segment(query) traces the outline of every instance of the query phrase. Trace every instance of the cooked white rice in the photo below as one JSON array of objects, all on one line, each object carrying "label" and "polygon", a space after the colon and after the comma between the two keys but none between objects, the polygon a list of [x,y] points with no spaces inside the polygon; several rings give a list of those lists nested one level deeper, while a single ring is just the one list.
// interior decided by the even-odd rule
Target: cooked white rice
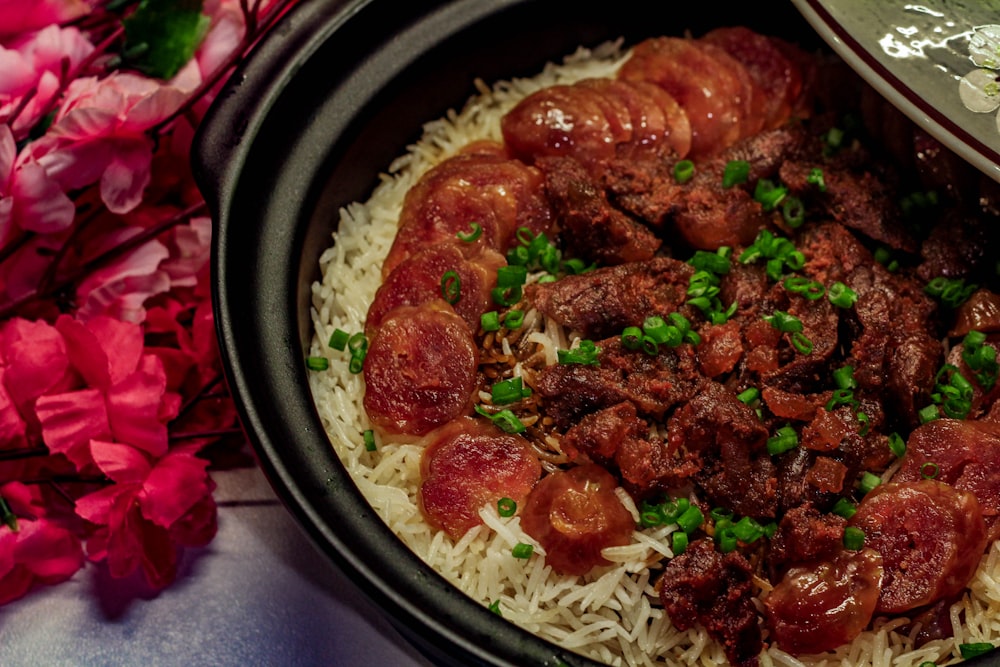
[{"label": "cooked white rice", "polygon": [[[334,330],[361,331],[371,299],[381,282],[380,267],[392,243],[404,195],[424,172],[474,139],[501,139],[499,121],[503,114],[527,94],[554,83],[570,83],[584,77],[613,75],[627,54],[617,42],[579,51],[560,64],[549,64],[537,77],[501,82],[491,88],[476,80],[476,93],[462,110],[426,124],[422,138],[392,164],[367,202],[345,206],[332,246],[320,258],[322,281],[312,285],[314,333],[310,354],[329,358],[329,370],[309,373],[317,408],[333,447],[373,508],[409,548],[471,598],[484,605],[498,604],[504,618],[558,645],[612,665],[724,665],[724,651],[700,628],[682,632],[671,626],[653,589],[658,571],[645,565],[671,555],[668,537],[674,526],[637,531],[632,545],[607,549],[603,555],[614,564],[581,577],[559,576],[546,566],[542,549],[520,529],[518,517],[502,518],[489,506],[480,512],[485,523],[455,542],[442,532],[433,531],[422,518],[416,499],[422,445],[377,441],[377,452],[366,451],[361,434],[370,427],[362,404],[363,378],[348,371],[348,357],[326,345]],[[957,637],[914,648],[915,627],[904,633],[908,618],[876,619],[873,629],[834,653],[800,660],[772,646],[760,656],[763,666],[917,666],[929,660],[943,665],[961,660],[958,644],[1000,639],[1000,546],[994,543],[984,558],[969,591],[951,609]],[[564,337],[535,333],[554,361],[556,347],[570,344]],[[512,557],[511,548],[519,542],[536,544],[535,555],[527,561]],[[623,503],[639,518],[632,501],[622,492]]]}]

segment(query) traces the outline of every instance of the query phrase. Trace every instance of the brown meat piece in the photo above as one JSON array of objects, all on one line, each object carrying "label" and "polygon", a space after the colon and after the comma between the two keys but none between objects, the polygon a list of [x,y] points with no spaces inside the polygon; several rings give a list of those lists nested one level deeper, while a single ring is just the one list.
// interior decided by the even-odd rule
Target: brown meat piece
[{"label": "brown meat piece", "polygon": [[624,350],[618,337],[600,341],[599,365],[559,364],[545,368],[537,377],[537,393],[545,399],[544,413],[553,420],[557,429],[565,429],[579,421],[584,415],[627,401],[633,402],[639,415],[661,419],[669,409],[693,397],[704,381],[697,369],[692,348],[687,345],[652,356],[640,351]]},{"label": "brown meat piece", "polygon": [[568,254],[606,265],[612,265],[651,259],[663,242],[650,229],[611,205],[603,189],[580,163],[570,158],[543,158],[536,163],[545,173],[546,189],[559,227],[561,240]]},{"label": "brown meat piece", "polygon": [[847,521],[840,516],[822,513],[810,503],[806,503],[788,510],[779,523],[777,531],[771,541],[771,548],[769,558],[773,578],[779,578],[789,566],[829,559],[842,549],[844,531]]},{"label": "brown meat piece", "polygon": [[658,583],[660,598],[673,624],[683,632],[699,623],[723,646],[728,660],[735,666],[749,666],[758,664],[758,656],[763,647],[757,612],[753,603],[754,591],[751,566],[739,552],[734,551],[724,555],[715,550],[711,540],[703,539],[691,543],[684,553],[669,561]]},{"label": "brown meat piece", "polygon": [[613,462],[619,447],[624,441],[644,437],[648,432],[648,425],[637,416],[635,405],[626,401],[585,416],[565,433],[561,441],[562,450],[574,459],[581,453],[594,462],[606,467]]},{"label": "brown meat piece", "polygon": [[581,275],[567,276],[555,282],[530,285],[525,291],[527,301],[563,326],[578,332],[585,337],[594,339],[617,335],[627,326],[641,326],[646,317],[653,315],[665,316],[681,307],[687,298],[686,292],[693,269],[689,264],[668,258],[659,257],[647,261],[635,262],[613,267],[603,267]]},{"label": "brown meat piece", "polygon": [[731,509],[739,514],[756,517],[774,517],[777,509],[777,481],[774,466],[764,448],[769,433],[751,408],[739,401],[733,393],[718,383],[708,381],[696,396],[678,409],[668,421],[668,440],[671,453],[682,458],[700,457],[704,466],[695,479],[712,503]]}]

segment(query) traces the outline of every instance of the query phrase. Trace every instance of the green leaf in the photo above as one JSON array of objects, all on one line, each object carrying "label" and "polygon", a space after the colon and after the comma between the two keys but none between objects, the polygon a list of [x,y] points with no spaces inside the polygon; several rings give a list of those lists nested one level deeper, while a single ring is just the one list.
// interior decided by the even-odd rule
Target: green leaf
[{"label": "green leaf", "polygon": [[123,20],[126,38],[123,53],[124,60],[129,65],[154,78],[168,79],[174,76],[191,58],[209,28],[210,18],[202,13],[202,0],[142,0],[136,10]]}]

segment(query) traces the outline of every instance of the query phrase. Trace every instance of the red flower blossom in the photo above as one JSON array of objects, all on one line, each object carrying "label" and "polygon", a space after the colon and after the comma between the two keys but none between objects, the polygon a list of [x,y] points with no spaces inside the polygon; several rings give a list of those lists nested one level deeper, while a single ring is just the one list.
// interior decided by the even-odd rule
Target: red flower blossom
[{"label": "red flower blossom", "polygon": [[80,541],[72,532],[46,519],[19,519],[16,532],[6,525],[0,525],[0,605],[24,596],[34,583],[55,584],[70,577],[83,565],[83,554]]},{"label": "red flower blossom", "polygon": [[154,463],[149,455],[127,445],[96,440],[91,443],[92,456],[99,467],[115,484],[79,498],[76,505],[76,514],[98,526],[86,544],[90,560],[106,560],[112,576],[125,577],[140,567],[151,585],[162,588],[176,577],[177,546],[202,546],[210,541],[216,532],[216,507],[212,495],[215,485],[205,470],[208,462],[183,449],[174,450]]}]

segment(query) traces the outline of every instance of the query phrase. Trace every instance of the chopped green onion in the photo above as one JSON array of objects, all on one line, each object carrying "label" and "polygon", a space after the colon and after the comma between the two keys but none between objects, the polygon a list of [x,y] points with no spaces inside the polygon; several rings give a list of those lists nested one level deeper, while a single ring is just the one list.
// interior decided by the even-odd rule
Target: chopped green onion
[{"label": "chopped green onion", "polygon": [[563,262],[563,268],[566,273],[577,275],[585,273],[593,267],[593,265],[588,266],[584,261],[577,258],[573,258]]},{"label": "chopped green onion", "polygon": [[497,508],[499,516],[504,518],[508,518],[512,516],[516,513],[517,503],[512,499],[508,497],[503,497],[497,501]]},{"label": "chopped green onion", "polygon": [[694,176],[695,166],[693,162],[687,159],[678,161],[674,166],[673,174],[676,181],[682,184],[688,182]]},{"label": "chopped green onion", "polygon": [[843,544],[846,549],[854,551],[857,551],[863,548],[865,539],[864,531],[854,526],[847,526],[844,531]]},{"label": "chopped green onion", "polygon": [[625,328],[621,335],[621,344],[627,349],[632,350],[636,350],[642,347],[643,332],[639,327],[631,326]]},{"label": "chopped green onion", "polygon": [[763,210],[768,211],[774,210],[781,202],[788,193],[788,189],[783,186],[776,186],[772,181],[765,179],[759,179],[756,184],[753,197],[755,201],[761,204]]},{"label": "chopped green onion", "polygon": [[516,266],[506,266],[500,267],[497,271],[497,286],[504,288],[518,286],[522,286],[526,283],[527,275],[527,268],[524,266]]},{"label": "chopped green onion", "polygon": [[366,357],[369,345],[369,341],[362,332],[357,332],[351,336],[347,343],[347,347],[351,354],[351,359],[349,363],[349,371],[353,374],[359,374],[363,369],[363,363]]},{"label": "chopped green onion", "polygon": [[345,350],[350,336],[348,332],[338,328],[334,331],[329,340],[328,345],[332,348],[341,351]]},{"label": "chopped green onion", "polygon": [[512,552],[513,557],[520,559],[527,559],[531,557],[534,549],[533,545],[525,543],[519,543],[513,547]]},{"label": "chopped green onion", "polygon": [[512,309],[504,316],[504,326],[510,329],[516,329],[522,326],[525,317],[524,311],[516,309]]},{"label": "chopped green onion", "polygon": [[850,308],[857,300],[858,296],[856,292],[843,283],[838,281],[833,283],[829,288],[827,293],[829,301],[834,305],[841,308]]},{"label": "chopped green onion", "polygon": [[750,544],[754,542],[764,535],[763,528],[754,518],[746,516],[733,525],[733,532],[737,539],[745,544]]},{"label": "chopped green onion", "polygon": [[845,134],[844,130],[837,127],[831,127],[824,135],[825,150],[835,151],[842,146]]},{"label": "chopped green onion", "polygon": [[924,424],[939,418],[940,414],[939,408],[935,405],[931,404],[918,411],[919,423]]},{"label": "chopped green onion", "polygon": [[478,405],[474,407],[477,413],[490,419],[492,423],[505,432],[513,434],[521,433],[525,431],[526,427],[510,409],[504,409],[496,413],[491,413]]},{"label": "chopped green onion", "polygon": [[802,322],[796,317],[784,311],[776,310],[772,315],[762,317],[775,329],[784,333],[802,332],[803,328]]},{"label": "chopped green onion", "polygon": [[749,405],[760,398],[760,392],[758,388],[750,387],[737,395],[738,400],[745,404]]},{"label": "chopped green onion", "polygon": [[962,658],[966,660],[983,655],[990,652],[995,648],[993,644],[988,642],[978,642],[976,643],[964,643],[959,645],[959,648]]},{"label": "chopped green onion", "polygon": [[499,604],[499,600],[495,600],[489,605],[488,609],[492,612],[498,616],[503,616]]},{"label": "chopped green onion", "polygon": [[306,360],[306,365],[309,370],[318,371],[326,371],[329,367],[329,362],[327,358],[318,356],[308,356]]},{"label": "chopped green onion", "polygon": [[924,288],[925,293],[940,300],[943,305],[953,308],[957,308],[969,298],[979,287],[975,284],[966,284],[964,278],[950,279],[943,276],[938,276],[930,281]]},{"label": "chopped green onion", "polygon": [[720,551],[725,554],[734,551],[738,545],[738,541],[731,528],[721,531],[717,531],[716,536],[719,546]]},{"label": "chopped green onion", "polygon": [[859,434],[863,436],[867,435],[870,430],[870,421],[866,413],[860,411],[855,415],[861,426]]},{"label": "chopped green onion", "polygon": [[507,287],[496,287],[491,290],[491,297],[494,303],[498,305],[508,307],[513,305],[520,301],[523,295],[522,289],[520,285],[514,285]]},{"label": "chopped green onion", "polygon": [[491,397],[494,405],[504,405],[517,402],[531,395],[531,389],[523,386],[523,382],[521,377],[514,377],[509,379],[500,381],[492,385],[491,390]]},{"label": "chopped green onion", "polygon": [[782,203],[782,216],[785,222],[792,228],[796,228],[802,225],[805,220],[805,208],[800,198],[792,196],[787,196]]},{"label": "chopped green onion", "polygon": [[450,304],[454,305],[461,299],[461,279],[457,272],[451,270],[445,272],[441,277],[440,287],[442,298]]},{"label": "chopped green onion", "polygon": [[723,171],[722,184],[723,188],[730,188],[738,184],[741,184],[747,181],[750,170],[750,165],[748,161],[742,160],[732,160],[726,164]]},{"label": "chopped green onion", "polygon": [[704,515],[698,506],[691,504],[684,511],[681,515],[677,517],[676,521],[679,527],[686,533],[691,533],[699,528],[704,523]]},{"label": "chopped green onion", "polygon": [[853,390],[844,388],[840,390],[840,388],[833,391],[830,398],[825,406],[826,410],[831,411],[841,405],[851,405],[856,407],[859,401],[855,400]]},{"label": "chopped green onion", "polygon": [[940,469],[936,463],[930,462],[926,462],[920,467],[921,476],[926,479],[934,479],[938,476]]},{"label": "chopped green onion", "polygon": [[962,342],[962,359],[974,374],[976,381],[987,391],[991,390],[996,383],[1000,367],[996,359],[996,348],[986,344],[986,334],[973,330],[966,335]]},{"label": "chopped green onion", "polygon": [[481,315],[480,320],[482,329],[487,332],[494,332],[500,330],[500,323],[498,311],[489,311]]},{"label": "chopped green onion", "polygon": [[363,432],[363,440],[365,447],[366,451],[376,451],[376,444],[374,435],[374,431],[372,429],[368,429]]},{"label": "chopped green onion", "polygon": [[558,350],[557,355],[560,364],[571,364],[598,365],[598,355],[601,351],[592,340],[585,339],[580,341],[579,345],[576,349],[562,350]]},{"label": "chopped green onion", "polygon": [[852,502],[846,498],[840,498],[834,505],[831,512],[846,519],[850,519],[857,511],[857,506]]},{"label": "chopped green onion", "polygon": [[859,481],[859,490],[865,495],[881,484],[881,480],[879,476],[867,471],[865,471],[862,475]]},{"label": "chopped green onion", "polygon": [[893,432],[888,437],[888,445],[892,453],[898,458],[902,458],[906,451],[906,444],[902,437],[897,432]]},{"label": "chopped green onion", "polygon": [[785,279],[783,284],[788,291],[805,297],[810,300],[816,300],[824,296],[826,290],[822,283],[800,276],[790,276]]},{"label": "chopped green onion", "polygon": [[843,389],[854,389],[858,386],[853,374],[855,368],[851,365],[846,365],[837,369],[832,373],[834,381],[838,388]]},{"label": "chopped green onion", "polygon": [[470,232],[459,232],[455,234],[460,241],[467,242],[473,242],[477,240],[481,237],[483,230],[482,226],[477,222],[470,222]]},{"label": "chopped green onion", "polygon": [[819,167],[812,168],[806,180],[808,184],[816,185],[821,192],[825,192],[827,188],[825,182],[823,169]]},{"label": "chopped green onion", "polygon": [[814,348],[812,341],[801,332],[796,331],[791,334],[791,343],[796,350],[802,354],[807,355],[811,354]]},{"label": "chopped green onion", "polygon": [[731,269],[731,265],[728,257],[721,255],[717,252],[713,252],[698,250],[688,262],[698,271],[705,271],[713,274],[720,275],[728,274]]},{"label": "chopped green onion", "polygon": [[789,451],[798,446],[799,442],[797,432],[789,425],[779,428],[774,436],[768,438],[766,445],[768,453],[773,456]]},{"label": "chopped green onion", "polygon": [[671,534],[671,549],[675,557],[685,552],[689,542],[688,534],[682,531],[676,531]]}]

